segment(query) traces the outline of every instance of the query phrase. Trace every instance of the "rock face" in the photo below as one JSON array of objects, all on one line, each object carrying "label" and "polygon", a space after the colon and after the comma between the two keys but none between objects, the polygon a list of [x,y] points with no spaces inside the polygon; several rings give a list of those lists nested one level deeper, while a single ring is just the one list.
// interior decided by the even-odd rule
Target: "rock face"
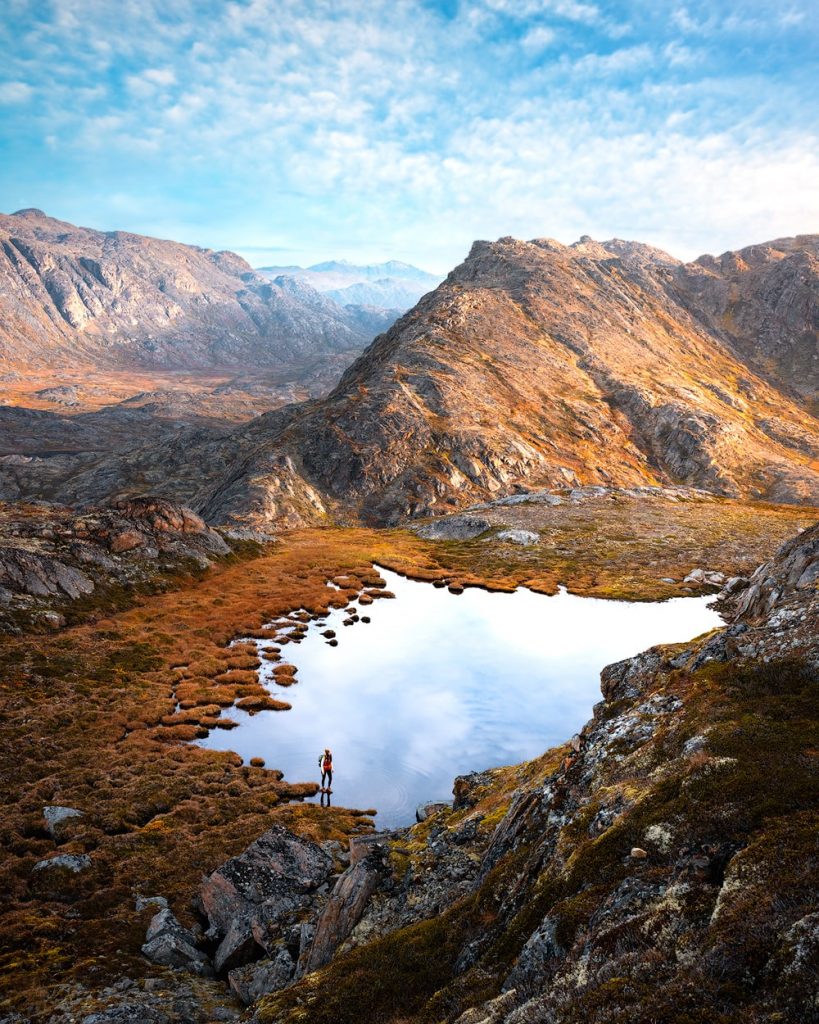
[{"label": "rock face", "polygon": [[[159,498],[144,496],[78,514],[63,506],[0,506],[0,627],[8,628],[17,620],[53,627],[65,624],[64,612],[81,599],[99,598],[104,602],[106,593],[115,587],[151,584],[161,571],[193,566],[204,568],[231,550],[224,539],[191,510]],[[45,808],[57,812],[61,808]]]},{"label": "rock face", "polygon": [[[98,232],[55,220],[36,210],[24,210],[12,215],[0,215],[0,365],[9,368],[83,364],[108,367],[202,368],[240,366],[282,367],[340,351],[359,350],[392,318],[383,318],[375,331],[372,315],[344,308],[302,283],[266,280],[233,252],[219,252],[121,232]],[[56,401],[71,401],[70,393],[53,394]]]},{"label": "rock face", "polygon": [[681,298],[721,337],[725,338],[744,360],[762,375],[784,384],[810,401],[815,401],[819,384],[819,236],[811,235],[777,240],[726,253],[719,257],[705,256],[676,270],[675,284]]},{"label": "rock face", "polygon": [[309,951],[300,964],[300,970],[305,973],[315,970],[329,962],[339,945],[348,937],[360,920],[370,898],[389,873],[387,860],[389,853],[389,843],[380,837],[376,836],[354,841],[351,845],[351,865],[341,876],[335,886],[324,909],[316,922],[314,938]]},{"label": "rock face", "polygon": [[328,965],[267,1000],[255,1013],[256,1024],[293,1024],[330,997],[350,1018],[366,1014],[375,1019],[450,1020],[465,1024],[578,1024],[582,1021],[760,1019],[798,1024],[815,1016],[817,929],[815,895],[819,873],[816,771],[811,762],[817,740],[816,691],[819,674],[819,593],[812,578],[818,558],[819,525],[787,543],[735,598],[733,623],[698,643],[653,649],[605,669],[595,715],[570,743],[530,764],[457,778],[454,805],[389,838],[391,869],[380,877],[356,925]]},{"label": "rock face", "polygon": [[747,581],[737,579],[730,581],[731,586],[721,593],[720,610],[735,621],[760,623],[769,620],[777,624],[810,621],[817,625],[819,613],[819,524],[786,542],[771,562],[761,565]]},{"label": "rock face", "polygon": [[[319,845],[294,835],[280,825],[268,831],[237,857],[229,861],[206,879],[201,888],[201,902],[210,924],[208,935],[219,942],[213,958],[216,972],[229,971],[260,958],[264,953],[278,961],[276,977],[281,973],[281,954],[284,940],[299,932],[300,917],[305,910],[312,907],[317,893],[327,882],[333,867],[332,859]],[[259,976],[237,975],[236,986],[249,991],[262,985]]]},{"label": "rock face", "polygon": [[[545,238],[526,243],[505,237],[496,242],[476,242],[464,263],[369,347],[326,398],[266,414],[226,435],[205,432],[96,461],[28,470],[16,465],[0,472],[21,495],[48,491],[81,502],[134,493],[135,482],[149,475],[159,492],[190,505],[210,521],[278,521],[287,525],[336,519],[382,524],[444,513],[511,494],[518,488],[697,486],[722,495],[796,503],[819,503],[819,428],[811,395],[795,393],[782,372],[761,374],[760,357],[748,355],[750,342],[717,327],[712,306],[690,282],[706,273],[639,243],[583,241],[569,247]],[[780,337],[783,352],[815,346],[815,284],[802,265],[815,263],[815,236],[779,243],[777,272],[792,282],[776,303],[768,284],[760,284],[772,309],[767,337]],[[749,296],[758,277],[742,278]],[[708,268],[709,289],[722,271]]]}]

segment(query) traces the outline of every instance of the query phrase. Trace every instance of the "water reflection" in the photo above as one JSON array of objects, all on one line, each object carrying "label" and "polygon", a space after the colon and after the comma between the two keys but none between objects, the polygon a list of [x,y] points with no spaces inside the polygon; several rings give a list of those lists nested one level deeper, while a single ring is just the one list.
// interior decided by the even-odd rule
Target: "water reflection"
[{"label": "water reflection", "polygon": [[[599,674],[602,667],[657,643],[685,641],[722,623],[716,613],[706,607],[708,598],[683,598],[660,603],[628,603],[576,597],[564,592],[552,598],[521,589],[510,595],[468,589],[459,596],[379,569],[396,600],[379,600],[361,611],[373,621],[344,627],[345,611],[335,611],[320,623],[312,623],[303,642],[283,647],[283,656],[298,668],[298,683],[285,692],[292,711],[251,716],[233,708],[227,713],[241,724],[228,734],[215,729],[201,745],[237,751],[245,760],[258,755],[292,781],[317,780],[317,757],[328,745],[334,753],[333,801],[341,806],[377,807],[380,828],[411,822],[418,802],[449,796],[454,775],[530,758],[567,739],[590,717],[592,705],[600,699]],[[272,666],[265,662],[262,670],[272,691],[284,695],[272,679]],[[335,629],[339,646],[330,647],[320,632]]]}]

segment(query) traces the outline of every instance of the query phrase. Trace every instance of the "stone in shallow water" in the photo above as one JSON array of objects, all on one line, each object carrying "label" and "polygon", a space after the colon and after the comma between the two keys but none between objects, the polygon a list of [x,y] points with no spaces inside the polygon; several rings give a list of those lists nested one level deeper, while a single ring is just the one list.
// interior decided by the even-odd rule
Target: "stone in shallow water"
[{"label": "stone in shallow water", "polygon": [[433,801],[418,805],[415,812],[416,820],[419,823],[424,821],[429,817],[445,809],[451,809],[451,803],[444,801]]}]

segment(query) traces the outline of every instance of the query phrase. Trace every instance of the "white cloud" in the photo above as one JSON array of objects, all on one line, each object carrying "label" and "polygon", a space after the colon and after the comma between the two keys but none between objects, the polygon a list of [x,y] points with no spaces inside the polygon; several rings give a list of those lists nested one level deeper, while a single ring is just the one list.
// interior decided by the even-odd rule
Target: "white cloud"
[{"label": "white cloud", "polygon": [[0,103],[5,104],[13,104],[24,103],[32,97],[34,91],[32,87],[25,82],[15,81],[0,83]]},{"label": "white cloud", "polygon": [[557,34],[554,29],[543,25],[539,25],[530,29],[525,35],[521,41],[523,48],[527,51],[533,53],[537,53],[551,46],[555,41]]},{"label": "white cloud", "polygon": [[[94,211],[103,210],[97,167],[110,166],[109,194],[127,191],[131,205],[110,199],[109,226],[154,230],[213,246],[287,244],[323,255],[369,256],[364,247],[445,267],[477,236],[550,234],[568,241],[582,233],[632,235],[665,245],[681,255],[819,224],[815,185],[819,147],[815,95],[736,63],[733,32],[745,33],[758,4],[737,6],[740,28],[727,23],[731,5],[693,1],[667,18],[649,18],[647,0],[589,3],[566,0],[485,0],[461,4],[449,22],[417,0],[371,0],[364,14],[359,0],[259,0],[213,5],[205,16],[198,0],[126,0],[59,0],[60,20],[32,22],[17,40],[0,30],[0,48],[9,53],[7,88],[23,86],[16,102],[33,101],[18,114],[75,174],[84,160],[94,161]],[[771,30],[784,32],[782,11],[770,11]],[[630,42],[608,53],[613,39],[626,33]]]}]

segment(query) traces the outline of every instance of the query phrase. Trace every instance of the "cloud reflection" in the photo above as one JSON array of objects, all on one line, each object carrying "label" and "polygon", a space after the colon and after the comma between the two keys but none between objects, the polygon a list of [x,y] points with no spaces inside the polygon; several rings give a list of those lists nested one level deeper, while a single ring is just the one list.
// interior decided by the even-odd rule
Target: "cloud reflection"
[{"label": "cloud reflection", "polygon": [[[718,615],[706,607],[707,598],[683,598],[660,603],[628,603],[577,597],[564,592],[552,598],[522,589],[510,595],[468,589],[460,596],[381,570],[397,600],[379,600],[365,610],[373,622],[343,627],[344,611],[333,612],[323,624],[312,624],[304,642],[283,647],[285,659],[299,667],[298,684],[286,692],[292,711],[252,715],[230,710],[241,727],[227,734],[216,729],[201,745],[265,758],[268,766],[282,769],[291,781],[317,780],[317,758],[326,745],[335,753],[334,802],[341,805],[378,808],[381,828],[412,821],[415,806],[423,800],[448,797],[455,774],[525,760],[569,738],[590,716],[592,705],[600,699],[599,672],[604,666],[658,643],[680,642],[721,624]],[[320,633],[329,626],[337,631],[339,647],[328,647]],[[263,672],[273,691],[272,666],[264,663]]]}]

